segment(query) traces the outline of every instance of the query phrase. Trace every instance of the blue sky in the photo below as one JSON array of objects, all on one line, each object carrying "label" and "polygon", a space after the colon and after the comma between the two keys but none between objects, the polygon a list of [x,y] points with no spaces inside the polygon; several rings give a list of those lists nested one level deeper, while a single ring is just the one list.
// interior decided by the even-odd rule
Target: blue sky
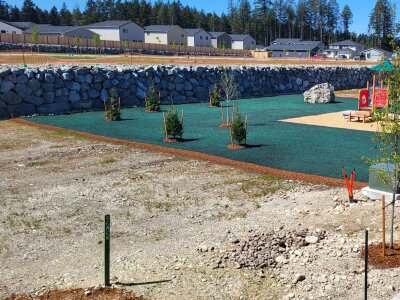
[{"label": "blue sky", "polygon": [[[359,33],[367,33],[369,19],[369,15],[376,2],[375,0],[338,0],[340,11],[346,3],[350,6],[353,13],[353,23],[350,30]],[[201,0],[197,1],[189,0],[180,0],[185,5],[194,6],[199,9],[203,9],[207,12],[215,11],[218,14],[224,11],[226,12],[226,0]],[[33,0],[33,2],[43,9],[50,9],[54,5],[61,7],[63,1],[37,0]],[[80,7],[82,11],[85,6],[86,0],[65,0],[68,8],[72,9],[77,3]],[[5,0],[9,3],[14,4],[20,7],[24,0]],[[400,17],[400,5],[398,5],[397,12]],[[254,1],[250,0],[250,4]]]}]

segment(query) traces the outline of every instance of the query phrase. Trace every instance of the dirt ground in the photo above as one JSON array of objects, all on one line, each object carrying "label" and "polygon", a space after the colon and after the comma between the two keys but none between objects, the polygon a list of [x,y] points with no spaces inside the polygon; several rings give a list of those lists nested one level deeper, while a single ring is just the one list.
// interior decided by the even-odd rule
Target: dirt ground
[{"label": "dirt ground", "polygon": [[[370,228],[370,243],[380,243],[380,202],[368,200],[357,191],[354,195],[358,202],[348,204],[345,187],[332,187],[298,182],[288,179],[254,173],[201,161],[83,138],[70,133],[57,132],[1,121],[0,129],[0,300],[14,293],[44,294],[51,289],[88,288],[102,284],[103,217],[111,213],[111,277],[113,285],[149,299],[360,299],[363,294],[363,261],[360,257],[365,229]],[[290,249],[290,258],[280,261],[278,268],[257,270],[230,265],[216,265],[215,259],[239,239],[245,239],[251,234],[278,230],[282,232],[303,229],[326,231],[326,239],[296,250]],[[391,299],[400,287],[398,269],[379,269],[371,267],[369,274],[369,299]]]},{"label": "dirt ground", "polygon": [[145,64],[157,64],[190,65],[280,65],[326,65],[349,66],[371,65],[371,63],[363,61],[345,60],[327,60],[305,59],[284,59],[276,58],[264,59],[228,57],[208,56],[166,56],[144,55],[111,55],[107,56],[95,55],[78,55],[70,56],[65,54],[29,53],[24,54],[4,52],[0,54],[0,64],[11,64],[20,65],[24,64],[31,65],[60,64],[70,64],[74,63],[89,64]]}]

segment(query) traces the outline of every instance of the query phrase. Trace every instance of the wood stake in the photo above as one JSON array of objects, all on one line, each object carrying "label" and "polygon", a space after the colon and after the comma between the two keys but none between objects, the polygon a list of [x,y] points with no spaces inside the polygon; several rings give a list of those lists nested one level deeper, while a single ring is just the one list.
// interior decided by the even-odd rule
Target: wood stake
[{"label": "wood stake", "polygon": [[224,115],[222,102],[220,103],[221,111],[221,116],[222,120],[221,118],[221,124],[224,124]]},{"label": "wood stake", "polygon": [[168,136],[166,125],[166,119],[165,112],[163,112],[163,120],[164,130],[166,138],[167,140]]},{"label": "wood stake", "polygon": [[381,202],[382,212],[382,255],[385,256],[385,233],[386,235],[385,229],[386,231],[385,224],[385,196],[382,196]]},{"label": "wood stake", "polygon": [[232,124],[230,127],[230,136],[232,147],[234,144],[233,136],[232,129]]},{"label": "wood stake", "polygon": [[181,124],[183,127],[184,116],[184,112],[182,109],[181,116]]},{"label": "wood stake", "polygon": [[375,90],[376,80],[376,76],[374,73],[373,77],[373,81],[372,94],[372,110],[374,107],[374,102],[375,98],[374,100],[375,94]]}]

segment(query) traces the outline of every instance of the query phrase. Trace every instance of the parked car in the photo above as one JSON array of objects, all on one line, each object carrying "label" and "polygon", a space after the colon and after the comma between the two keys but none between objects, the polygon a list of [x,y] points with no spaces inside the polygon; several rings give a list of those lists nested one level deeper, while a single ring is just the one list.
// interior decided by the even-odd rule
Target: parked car
[{"label": "parked car", "polygon": [[327,58],[325,54],[316,54],[311,58],[316,59],[326,59]]}]

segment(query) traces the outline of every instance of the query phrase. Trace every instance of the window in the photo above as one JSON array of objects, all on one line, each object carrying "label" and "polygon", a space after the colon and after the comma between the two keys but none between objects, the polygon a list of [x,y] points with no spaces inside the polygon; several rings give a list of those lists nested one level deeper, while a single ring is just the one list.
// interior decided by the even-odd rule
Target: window
[{"label": "window", "polygon": [[184,34],[182,34],[181,37],[184,38]]},{"label": "window", "polygon": [[128,29],[124,28],[123,31],[123,33],[128,33]]},{"label": "window", "polygon": [[5,30],[1,30],[1,33],[6,33],[6,31]]},{"label": "window", "polygon": [[203,38],[201,35],[200,37],[201,41]]},{"label": "window", "polygon": [[206,40],[208,40],[208,36],[206,36]]}]

